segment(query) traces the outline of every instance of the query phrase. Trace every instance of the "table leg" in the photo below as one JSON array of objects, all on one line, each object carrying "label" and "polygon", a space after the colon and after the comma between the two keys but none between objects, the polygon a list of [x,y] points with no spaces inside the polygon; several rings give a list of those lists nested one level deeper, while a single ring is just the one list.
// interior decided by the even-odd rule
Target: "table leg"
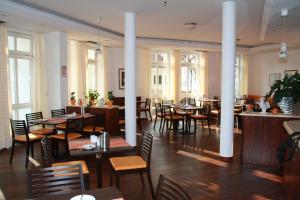
[{"label": "table leg", "polygon": [[101,188],[103,187],[102,180],[102,155],[100,154],[96,154],[96,168],[97,184],[97,188]]}]

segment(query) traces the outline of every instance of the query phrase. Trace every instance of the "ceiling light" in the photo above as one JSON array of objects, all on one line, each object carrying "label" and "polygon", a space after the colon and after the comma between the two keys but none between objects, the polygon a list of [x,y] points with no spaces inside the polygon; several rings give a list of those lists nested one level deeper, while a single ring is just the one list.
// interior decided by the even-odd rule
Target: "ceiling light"
[{"label": "ceiling light", "polygon": [[282,9],[281,12],[281,16],[283,19],[283,26],[282,37],[282,41],[280,45],[280,49],[279,56],[281,58],[286,58],[288,53],[287,48],[287,43],[285,41],[285,32],[286,26],[285,28],[286,24],[286,18],[288,15],[288,9]]},{"label": "ceiling light", "polygon": [[197,24],[198,23],[190,22],[186,22],[188,23],[184,23],[184,27],[185,26],[187,30],[191,30],[195,28]]},{"label": "ceiling light", "polygon": [[[96,53],[97,54],[102,54],[102,47],[100,41],[100,31],[98,26],[97,42]],[[97,19],[97,24],[100,25],[101,21],[101,19],[103,18],[99,17]]]}]

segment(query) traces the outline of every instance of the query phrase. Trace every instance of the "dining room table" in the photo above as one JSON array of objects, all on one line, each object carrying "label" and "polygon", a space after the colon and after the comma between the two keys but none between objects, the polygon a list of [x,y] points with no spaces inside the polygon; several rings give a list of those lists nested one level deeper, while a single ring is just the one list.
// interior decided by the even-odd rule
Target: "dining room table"
[{"label": "dining room table", "polygon": [[[69,200],[73,198],[80,199],[86,199],[84,198],[86,195],[90,195],[93,196],[96,200],[100,199],[103,200],[124,200],[124,199],[120,191],[115,187],[108,187],[104,188],[100,188],[84,191],[84,193],[83,193],[80,191],[75,191],[71,190],[67,192],[67,190],[65,193],[53,195],[49,195],[46,197],[36,198],[33,200],[51,200],[55,199],[60,200]],[[78,196],[78,198],[75,197]]]},{"label": "dining room table", "polygon": [[[131,153],[135,152],[136,148],[128,144],[124,138],[117,136],[115,137],[110,137],[109,147],[107,148],[103,148],[92,142],[90,138],[81,138],[77,139],[69,140],[69,144],[70,156],[73,157],[78,157],[95,156],[96,162],[96,173],[97,187],[99,188],[103,187],[102,175],[103,175],[102,169],[103,161],[111,155],[118,154]],[[92,144],[93,148],[86,149],[85,147],[87,146],[91,146]]]}]

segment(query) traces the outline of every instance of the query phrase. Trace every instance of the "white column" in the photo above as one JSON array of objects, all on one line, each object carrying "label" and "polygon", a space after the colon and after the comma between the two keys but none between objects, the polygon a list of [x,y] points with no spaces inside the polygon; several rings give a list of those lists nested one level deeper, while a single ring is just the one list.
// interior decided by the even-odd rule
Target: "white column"
[{"label": "white column", "polygon": [[135,13],[127,12],[125,15],[125,53],[124,58],[125,56],[125,112],[126,134],[126,141],[132,146],[136,146],[136,85],[135,74],[136,68],[135,64],[136,54],[136,46],[135,23]]},{"label": "white column", "polygon": [[67,71],[64,73],[62,73],[62,70],[67,70],[67,34],[63,32],[51,32],[45,34],[45,64],[46,68],[47,88],[47,97],[49,110],[56,109],[64,108],[68,102],[68,86]]},{"label": "white column", "polygon": [[233,136],[234,114],[234,81],[235,49],[235,17],[236,13],[235,6],[235,1],[223,1],[223,20],[222,24],[223,28],[222,33],[222,66],[221,99],[221,122],[220,145],[220,157],[231,158],[233,155]]}]

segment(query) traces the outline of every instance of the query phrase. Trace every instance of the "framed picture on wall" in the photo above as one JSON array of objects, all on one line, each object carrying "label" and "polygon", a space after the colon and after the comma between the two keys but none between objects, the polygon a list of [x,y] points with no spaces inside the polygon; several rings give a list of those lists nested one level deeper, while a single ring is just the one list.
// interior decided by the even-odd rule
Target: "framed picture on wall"
[{"label": "framed picture on wall", "polygon": [[288,77],[293,76],[296,72],[297,74],[298,70],[285,70],[284,73],[285,77],[287,74]]},{"label": "framed picture on wall", "polygon": [[124,90],[125,88],[125,69],[123,68],[119,68],[119,88],[120,90]]},{"label": "framed picture on wall", "polygon": [[270,73],[269,76],[269,86],[272,86],[276,81],[281,79],[281,74],[279,73]]}]

